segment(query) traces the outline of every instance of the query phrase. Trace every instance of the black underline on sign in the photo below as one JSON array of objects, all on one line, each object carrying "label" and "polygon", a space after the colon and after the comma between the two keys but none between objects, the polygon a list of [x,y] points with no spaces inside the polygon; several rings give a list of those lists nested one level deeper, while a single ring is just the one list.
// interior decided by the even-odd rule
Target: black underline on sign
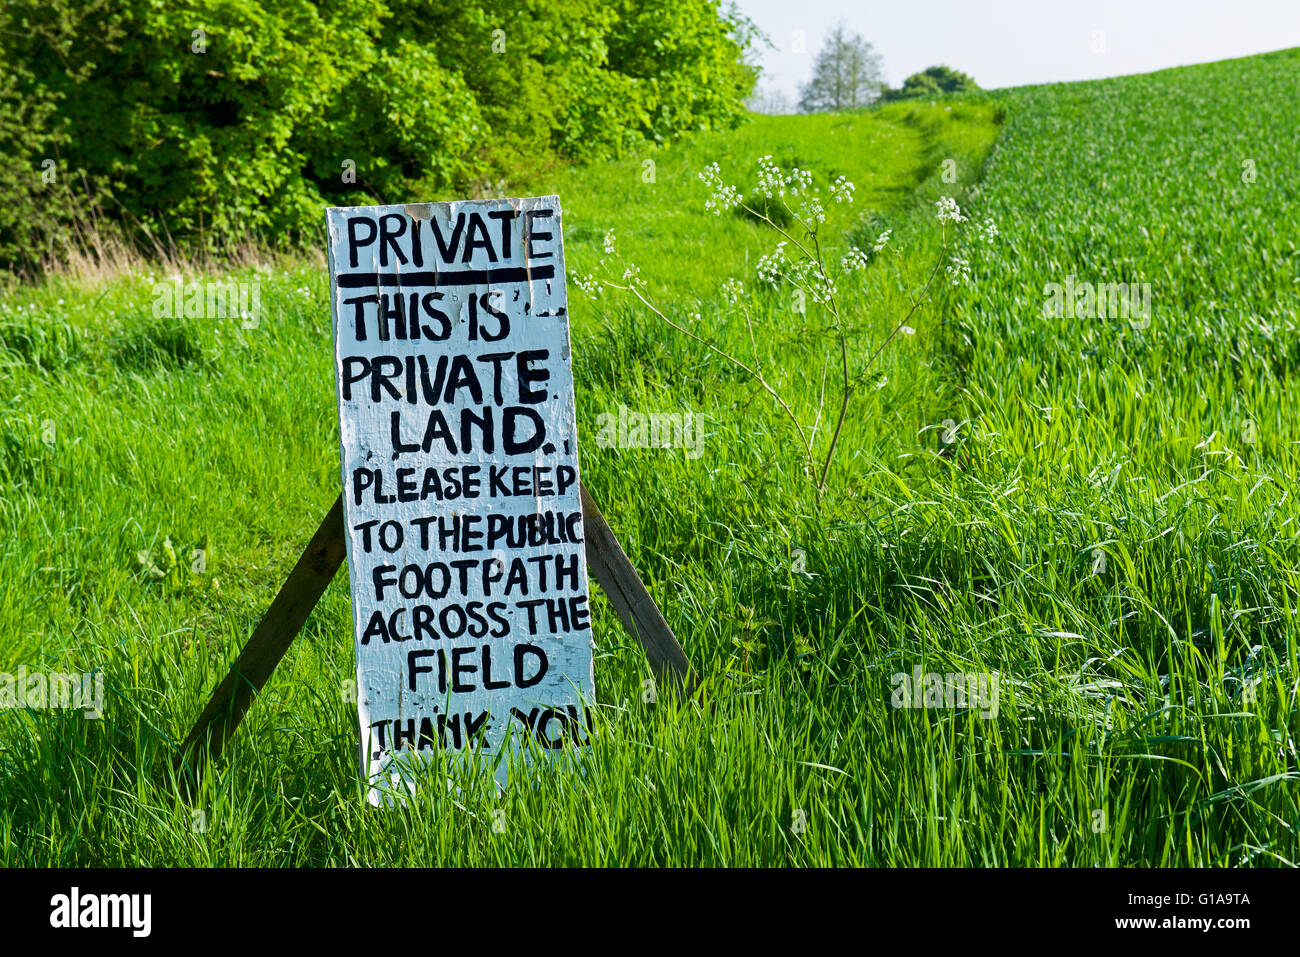
[{"label": "black underline on sign", "polygon": [[372,288],[378,286],[466,286],[554,279],[555,270],[553,265],[542,265],[530,268],[519,267],[479,270],[459,270],[411,272],[407,273],[380,273],[372,272],[340,274],[336,277],[339,288]]}]

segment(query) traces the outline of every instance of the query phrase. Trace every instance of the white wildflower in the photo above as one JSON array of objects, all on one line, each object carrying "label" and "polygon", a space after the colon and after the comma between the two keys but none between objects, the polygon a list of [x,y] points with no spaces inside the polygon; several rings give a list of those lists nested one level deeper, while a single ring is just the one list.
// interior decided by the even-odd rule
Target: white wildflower
[{"label": "white wildflower", "polygon": [[837,294],[838,290],[835,284],[822,270],[818,264],[809,259],[798,264],[795,269],[796,282],[805,288],[816,302],[825,304]]},{"label": "white wildflower", "polygon": [[593,300],[597,298],[600,292],[601,284],[594,274],[589,273],[585,275],[574,275],[574,284],[589,298]]},{"label": "white wildflower", "polygon": [[615,231],[611,227],[605,234],[603,242],[603,250],[606,255],[613,255],[616,253],[615,242]]},{"label": "white wildflower", "polygon": [[951,282],[954,286],[969,282],[971,278],[970,267],[968,260],[957,255],[953,255],[946,269],[947,274]]},{"label": "white wildflower", "polygon": [[719,215],[739,205],[743,201],[743,197],[735,187],[722,183],[719,166],[715,161],[698,174],[698,178],[712,190],[712,195],[705,205],[705,209]]},{"label": "white wildflower", "polygon": [[866,254],[856,246],[852,246],[849,251],[842,256],[840,260],[840,269],[846,272],[852,272],[865,269],[868,264],[868,258]]},{"label": "white wildflower", "polygon": [[811,187],[812,179],[812,172],[794,167],[789,175],[786,179],[786,184],[791,195],[798,195],[801,190],[805,191]]},{"label": "white wildflower", "polygon": [[733,306],[738,305],[743,297],[744,291],[743,283],[739,280],[734,278],[729,278],[721,287],[722,296],[727,303]]},{"label": "white wildflower", "polygon": [[838,288],[830,278],[818,271],[813,277],[810,287],[814,300],[820,303],[828,303],[838,292]]},{"label": "white wildflower", "polygon": [[855,185],[847,180],[842,174],[830,185],[830,193],[836,202],[849,203],[853,203],[853,194],[855,190]]},{"label": "white wildflower", "polygon": [[884,249],[889,242],[892,234],[892,229],[886,229],[878,238],[873,246],[873,251],[878,253]]},{"label": "white wildflower", "polygon": [[937,218],[940,224],[950,222],[956,224],[963,222],[965,218],[961,213],[958,205],[952,197],[945,196],[936,202],[936,206],[938,207]]},{"label": "white wildflower", "polygon": [[784,250],[787,241],[783,240],[777,244],[773,253],[760,257],[756,269],[760,281],[775,286],[779,280],[786,264]]},{"label": "white wildflower", "polygon": [[759,173],[756,191],[766,198],[783,197],[786,193],[786,183],[779,167],[775,164],[770,154],[759,159]]},{"label": "white wildflower", "polygon": [[815,194],[806,198],[801,205],[799,216],[804,222],[820,224],[825,222],[825,213],[824,208],[820,200]]}]

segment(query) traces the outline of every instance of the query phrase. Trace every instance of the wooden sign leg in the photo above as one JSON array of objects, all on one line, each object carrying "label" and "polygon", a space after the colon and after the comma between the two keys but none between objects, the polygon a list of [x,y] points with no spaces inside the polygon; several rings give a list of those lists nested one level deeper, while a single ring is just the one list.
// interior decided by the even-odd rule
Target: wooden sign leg
[{"label": "wooden sign leg", "polygon": [[[215,692],[181,747],[175,763],[178,768],[203,744],[213,758],[217,757],[309,616],[347,555],[342,495],[336,500],[234,664]],[[691,692],[696,684],[688,659],[585,486],[580,484],[588,572],[600,585],[627,631],[642,644],[656,679]]]},{"label": "wooden sign leg", "polygon": [[627,631],[642,644],[657,681],[674,685],[689,694],[694,690],[695,679],[686,655],[587,489],[580,483],[586,558],[589,572],[600,585]]}]

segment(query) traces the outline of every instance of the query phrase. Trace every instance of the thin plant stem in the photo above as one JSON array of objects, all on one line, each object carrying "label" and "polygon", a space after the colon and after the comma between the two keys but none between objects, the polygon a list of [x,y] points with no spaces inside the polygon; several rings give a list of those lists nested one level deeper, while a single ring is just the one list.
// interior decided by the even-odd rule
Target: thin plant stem
[{"label": "thin plant stem", "polygon": [[790,406],[777,390],[768,383],[762,373],[708,340],[673,321],[644,296],[639,289],[631,285],[623,285],[603,280],[604,284],[612,288],[629,291],[648,309],[671,327],[700,343],[747,373],[776,401],[790,419],[797,431],[804,448],[809,465],[814,461],[811,445],[800,422]]}]

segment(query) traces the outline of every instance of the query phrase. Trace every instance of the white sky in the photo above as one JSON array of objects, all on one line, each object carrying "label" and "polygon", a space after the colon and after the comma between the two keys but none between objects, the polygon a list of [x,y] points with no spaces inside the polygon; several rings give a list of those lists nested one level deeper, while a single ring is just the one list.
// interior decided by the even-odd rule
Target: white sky
[{"label": "white sky", "polygon": [[[795,104],[800,86],[809,77],[814,57],[828,31],[839,21],[871,42],[883,57],[887,82],[896,87],[906,76],[940,62],[970,74],[984,88],[1115,76],[1251,54],[1300,45],[1300,0],[951,0],[738,0],[738,7],[767,34],[777,49],[762,51],[760,90],[780,90]],[[804,50],[798,53],[798,31],[802,31]]]}]

